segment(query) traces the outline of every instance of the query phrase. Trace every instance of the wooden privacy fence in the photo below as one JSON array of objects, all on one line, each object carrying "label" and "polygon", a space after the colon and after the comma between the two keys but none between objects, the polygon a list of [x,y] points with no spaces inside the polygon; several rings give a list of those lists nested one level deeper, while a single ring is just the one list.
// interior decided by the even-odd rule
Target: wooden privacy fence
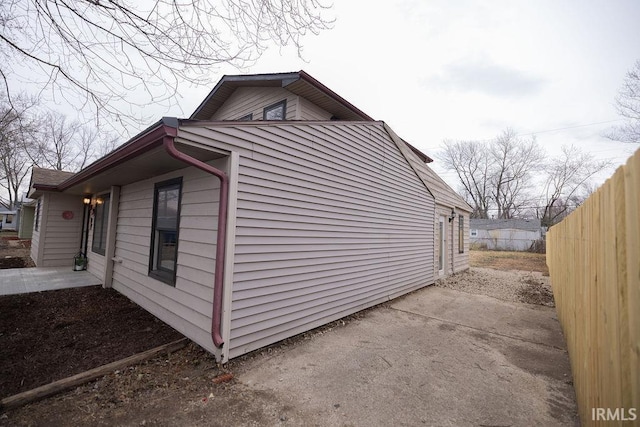
[{"label": "wooden privacy fence", "polygon": [[[547,263],[549,267],[558,316],[567,342],[582,425],[640,425],[640,159],[640,149],[627,162],[574,212],[564,220],[550,229],[547,235]],[[618,418],[618,422],[604,421]]]}]

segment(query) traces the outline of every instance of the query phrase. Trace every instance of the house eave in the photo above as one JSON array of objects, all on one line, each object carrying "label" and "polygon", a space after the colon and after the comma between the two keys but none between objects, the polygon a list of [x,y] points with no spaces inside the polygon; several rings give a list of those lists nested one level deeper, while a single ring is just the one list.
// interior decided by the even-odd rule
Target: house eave
[{"label": "house eave", "polygon": [[320,91],[340,104],[344,105],[346,107],[364,120],[369,121],[374,121],[374,119],[359,109],[342,97],[314,78],[301,69],[298,73],[301,79],[307,82]]},{"label": "house eave", "polygon": [[29,194],[37,197],[44,191],[49,191],[62,192],[68,189],[92,178],[102,173],[107,170],[138,156],[154,148],[161,146],[165,136],[175,137],[177,135],[178,119],[171,117],[165,117],[152,125],[109,154],[91,164],[73,176],[57,185],[42,184],[34,183],[33,187],[34,191]]}]

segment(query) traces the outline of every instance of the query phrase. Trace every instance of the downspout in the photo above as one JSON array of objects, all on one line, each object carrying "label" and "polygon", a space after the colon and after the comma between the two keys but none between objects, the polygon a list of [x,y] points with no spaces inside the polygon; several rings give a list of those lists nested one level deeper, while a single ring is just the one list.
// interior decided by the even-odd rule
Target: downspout
[{"label": "downspout", "polygon": [[218,348],[222,348],[224,342],[221,333],[221,326],[224,268],[228,198],[229,184],[228,177],[226,173],[216,168],[177,150],[175,146],[173,136],[165,136],[163,139],[163,145],[168,154],[178,160],[202,170],[217,177],[220,181],[220,198],[218,215],[214,285],[214,290],[212,314],[212,323],[211,334],[214,345]]},{"label": "downspout", "polygon": [[[454,269],[455,243],[454,238],[455,240],[455,220],[457,217],[452,221],[451,232],[451,272],[452,276],[455,273]],[[455,211],[455,208],[452,209]]]}]

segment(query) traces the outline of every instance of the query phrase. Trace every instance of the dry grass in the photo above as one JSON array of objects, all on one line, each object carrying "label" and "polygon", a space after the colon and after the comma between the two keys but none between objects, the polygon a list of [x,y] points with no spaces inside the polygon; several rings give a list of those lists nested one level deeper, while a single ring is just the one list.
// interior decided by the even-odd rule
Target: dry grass
[{"label": "dry grass", "polygon": [[470,253],[470,266],[475,267],[490,268],[504,271],[515,270],[540,272],[547,277],[549,273],[546,263],[546,255],[526,252],[493,251],[477,250],[472,250]]}]

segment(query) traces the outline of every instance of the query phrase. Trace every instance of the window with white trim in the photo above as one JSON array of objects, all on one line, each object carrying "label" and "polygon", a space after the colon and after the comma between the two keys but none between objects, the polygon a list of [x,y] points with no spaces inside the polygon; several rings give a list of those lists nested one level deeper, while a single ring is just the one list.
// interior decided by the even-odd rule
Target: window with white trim
[{"label": "window with white trim", "polygon": [[178,238],[181,200],[182,178],[156,183],[154,190],[154,198],[151,243],[151,249],[149,265],[149,275],[171,285],[175,285],[178,248]]}]

